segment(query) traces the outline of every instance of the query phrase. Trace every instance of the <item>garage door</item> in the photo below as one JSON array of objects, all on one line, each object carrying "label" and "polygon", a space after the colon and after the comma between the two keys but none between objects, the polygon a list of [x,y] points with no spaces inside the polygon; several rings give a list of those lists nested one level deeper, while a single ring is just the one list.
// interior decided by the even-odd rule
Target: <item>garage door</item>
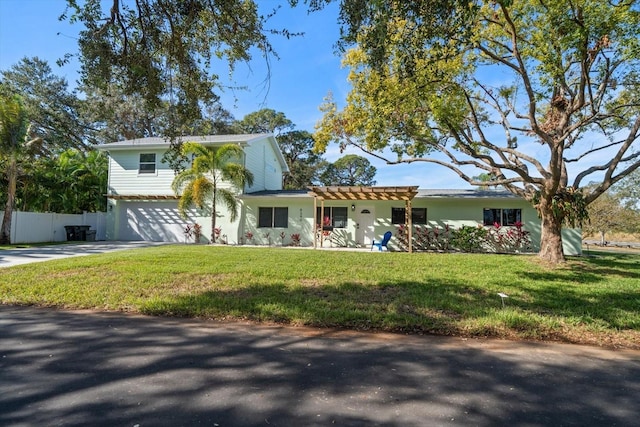
[{"label": "garage door", "polygon": [[184,242],[185,237],[183,231],[188,222],[178,215],[177,201],[160,202],[156,201],[148,202],[122,202],[120,209],[121,218],[118,236],[118,240],[137,241],[153,241],[176,242]]}]

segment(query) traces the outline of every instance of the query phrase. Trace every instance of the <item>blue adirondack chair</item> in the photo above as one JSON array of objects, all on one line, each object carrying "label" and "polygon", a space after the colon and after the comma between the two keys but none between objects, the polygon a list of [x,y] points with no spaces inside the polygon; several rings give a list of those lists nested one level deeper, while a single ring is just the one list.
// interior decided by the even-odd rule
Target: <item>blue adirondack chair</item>
[{"label": "blue adirondack chair", "polygon": [[371,247],[371,251],[375,247],[377,247],[379,251],[382,251],[383,246],[384,247],[388,249],[387,245],[392,236],[392,232],[391,231],[387,231],[384,235],[382,241],[378,242],[374,240]]}]

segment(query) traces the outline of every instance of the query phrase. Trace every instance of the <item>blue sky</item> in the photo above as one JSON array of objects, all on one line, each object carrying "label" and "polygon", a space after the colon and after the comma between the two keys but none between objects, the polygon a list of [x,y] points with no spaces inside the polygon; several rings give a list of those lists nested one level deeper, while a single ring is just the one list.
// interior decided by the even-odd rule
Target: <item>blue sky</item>
[{"label": "blue sky", "polygon": [[[221,83],[230,86],[247,86],[247,91],[226,91],[222,96],[223,106],[239,119],[248,113],[263,108],[270,108],[283,113],[296,124],[297,128],[313,132],[314,125],[322,117],[318,107],[328,93],[332,92],[338,102],[345,99],[350,87],[346,79],[347,71],[340,66],[341,59],[335,52],[334,45],[339,36],[337,3],[322,11],[308,14],[304,5],[291,9],[284,0],[257,0],[265,14],[281,3],[285,3],[267,27],[278,29],[285,27],[292,32],[304,32],[305,36],[288,39],[273,36],[272,42],[280,58],[270,60],[271,72],[270,86],[266,88],[267,69],[265,60],[257,54],[249,65],[239,64],[232,80],[228,79],[225,66],[220,68]],[[77,61],[60,68],[54,63],[65,54],[77,52],[77,34],[81,27],[57,20],[65,8],[65,0],[0,0],[0,70],[6,70],[23,58],[36,56],[49,62],[55,74],[66,78],[72,87],[77,79]],[[467,184],[454,174],[443,167],[424,164],[400,165],[387,165],[373,158],[368,158],[378,170],[376,177],[377,185],[417,185],[423,188],[468,188]],[[335,145],[329,147],[325,155],[328,160],[334,161],[345,153],[340,153]],[[347,153],[363,154],[354,150]]]}]

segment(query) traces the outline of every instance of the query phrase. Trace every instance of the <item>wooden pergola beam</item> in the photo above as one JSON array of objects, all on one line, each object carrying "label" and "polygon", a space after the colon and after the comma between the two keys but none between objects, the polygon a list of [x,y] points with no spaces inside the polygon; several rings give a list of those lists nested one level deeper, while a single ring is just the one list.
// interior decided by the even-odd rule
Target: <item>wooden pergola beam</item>
[{"label": "wooden pergola beam", "polygon": [[177,200],[181,198],[179,196],[171,195],[143,195],[139,194],[131,195],[118,195],[108,194],[104,195],[109,199],[116,200]]},{"label": "wooden pergola beam", "polygon": [[417,194],[417,186],[401,187],[374,187],[352,186],[348,187],[334,186],[323,187],[311,186],[309,194],[313,196],[327,200],[359,201],[357,200],[374,201],[378,200],[385,201],[403,201],[412,200]]}]

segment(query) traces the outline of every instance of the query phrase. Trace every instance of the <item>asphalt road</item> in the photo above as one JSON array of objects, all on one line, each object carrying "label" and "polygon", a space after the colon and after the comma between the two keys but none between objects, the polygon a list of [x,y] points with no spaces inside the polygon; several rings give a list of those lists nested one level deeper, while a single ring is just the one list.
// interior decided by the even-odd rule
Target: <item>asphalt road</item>
[{"label": "asphalt road", "polygon": [[610,351],[583,346],[347,332],[158,318],[110,313],[69,312],[35,308],[0,306],[0,425],[5,426],[317,426],[435,426],[504,425],[517,426],[632,426],[640,420],[640,351]]}]

